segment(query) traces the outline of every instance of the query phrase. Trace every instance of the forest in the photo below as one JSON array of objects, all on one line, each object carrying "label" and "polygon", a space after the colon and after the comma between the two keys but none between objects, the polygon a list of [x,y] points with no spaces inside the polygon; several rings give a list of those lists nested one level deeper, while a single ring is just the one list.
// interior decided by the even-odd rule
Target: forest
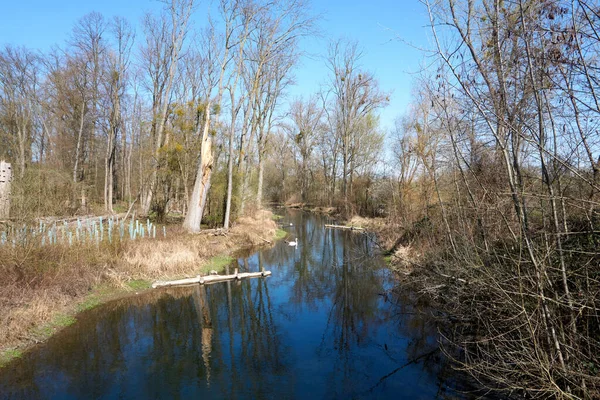
[{"label": "forest", "polygon": [[[304,54],[302,39],[319,34],[320,17],[311,13],[308,0],[217,0],[212,15],[201,12],[195,0],[164,0],[162,12],[145,15],[138,32],[131,21],[94,12],[83,16],[71,29],[69,39],[47,52],[6,44],[0,51],[0,159],[12,163],[10,207],[0,218],[19,227],[46,216],[109,215],[134,212],[162,224],[175,214],[186,232],[232,227],[239,218],[276,203],[332,211],[347,221],[355,215],[380,221],[378,230],[405,284],[417,287],[444,311],[452,327],[446,330],[443,345],[456,364],[484,388],[507,395],[537,398],[600,398],[600,52],[600,4],[594,0],[420,0],[421,9],[427,16],[431,46],[423,50],[425,65],[414,81],[410,107],[387,133],[381,126],[380,113],[392,96],[361,63],[364,51],[358,41],[333,39],[321,60],[327,71],[319,91],[305,98],[288,96]],[[0,262],[0,271],[23,266]]]}]

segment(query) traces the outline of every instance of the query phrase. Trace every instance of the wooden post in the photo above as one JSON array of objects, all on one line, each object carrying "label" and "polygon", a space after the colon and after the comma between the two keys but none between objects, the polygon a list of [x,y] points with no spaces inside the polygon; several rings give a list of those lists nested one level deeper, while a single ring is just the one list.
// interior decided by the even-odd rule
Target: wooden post
[{"label": "wooden post", "polygon": [[11,185],[12,173],[11,164],[6,162],[2,160],[0,163],[0,220],[8,219],[10,215],[10,205]]}]

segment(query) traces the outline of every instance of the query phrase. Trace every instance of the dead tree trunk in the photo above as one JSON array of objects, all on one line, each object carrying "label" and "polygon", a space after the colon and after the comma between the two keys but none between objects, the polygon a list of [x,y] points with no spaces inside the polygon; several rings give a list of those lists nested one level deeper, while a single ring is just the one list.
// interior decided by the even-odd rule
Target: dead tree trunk
[{"label": "dead tree trunk", "polygon": [[10,205],[11,185],[12,173],[11,164],[4,161],[0,161],[0,220],[8,219],[10,215]]},{"label": "dead tree trunk", "polygon": [[209,132],[210,122],[210,108],[211,104],[209,100],[207,107],[207,113],[204,121],[201,148],[201,153],[193,191],[188,204],[188,211],[183,225],[186,230],[190,232],[199,232],[201,228],[201,220],[203,215],[211,179],[213,165],[212,144],[212,139]]}]

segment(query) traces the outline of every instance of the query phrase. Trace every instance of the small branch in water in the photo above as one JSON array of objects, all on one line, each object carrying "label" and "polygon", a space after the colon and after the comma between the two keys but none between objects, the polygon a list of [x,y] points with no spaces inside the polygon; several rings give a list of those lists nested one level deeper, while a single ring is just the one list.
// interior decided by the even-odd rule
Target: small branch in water
[{"label": "small branch in water", "polygon": [[409,365],[416,363],[418,363],[421,359],[426,358],[440,351],[439,350],[438,348],[435,349],[427,353],[421,355],[411,360],[399,367],[390,372],[379,379],[378,383],[371,387],[367,392],[371,392],[385,381],[385,380]]}]

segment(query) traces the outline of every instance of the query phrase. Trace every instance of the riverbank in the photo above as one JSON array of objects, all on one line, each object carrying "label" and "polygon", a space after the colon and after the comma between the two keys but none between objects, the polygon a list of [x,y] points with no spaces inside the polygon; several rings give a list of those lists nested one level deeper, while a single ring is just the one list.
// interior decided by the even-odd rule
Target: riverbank
[{"label": "riverbank", "polygon": [[[536,393],[549,398],[571,398],[570,392],[578,392],[581,398],[600,398],[597,354],[590,350],[597,346],[597,298],[580,289],[571,307],[565,300],[557,297],[550,304],[544,290],[540,295],[536,271],[521,255],[522,248],[503,240],[488,241],[487,247],[477,247],[471,242],[451,242],[435,224],[425,221],[406,227],[385,219],[369,219],[354,217],[345,224],[364,228],[376,235],[390,268],[397,273],[395,290],[415,293],[416,298],[425,301],[431,308],[440,311],[436,314],[443,339],[442,349],[455,368],[466,372],[473,384],[470,390],[476,393],[488,393],[507,398],[522,398]],[[538,354],[551,354],[560,344],[550,329],[542,329],[541,335],[537,328],[549,322],[563,329],[566,317],[575,306],[579,310],[588,310],[583,315],[587,320],[579,326],[573,326],[570,332],[578,337],[561,336],[564,342],[585,343],[587,352],[576,353],[566,346],[560,351],[570,354],[569,367],[558,359],[538,358]],[[587,265],[597,265],[597,238],[585,232],[580,235],[584,240],[574,235],[565,241],[565,247],[587,255],[589,261]],[[555,269],[548,268],[549,285],[557,285],[563,282]],[[590,287],[597,282],[596,274],[588,273]],[[582,263],[581,259],[570,256],[570,261]],[[553,265],[550,251],[548,265]]]},{"label": "riverbank", "polygon": [[226,232],[212,230],[204,231],[199,234],[187,234],[179,225],[168,226],[166,238],[143,239],[69,247],[58,245],[41,248],[0,248],[0,271],[4,282],[0,289],[0,366],[6,365],[12,358],[19,357],[32,346],[44,341],[61,329],[76,322],[76,314],[118,297],[135,295],[149,288],[152,281],[174,279],[221,270],[233,260],[232,255],[237,251],[254,247],[268,245],[283,237],[284,232],[278,230],[270,211],[259,211],[253,216],[240,218],[232,229]]},{"label": "riverbank", "polygon": [[79,315],[77,323],[26,354],[0,373],[0,391],[10,398],[33,397],[39,392],[50,398],[90,396],[127,398],[144,397],[167,397],[179,394],[201,397],[303,398],[307,397],[372,398],[394,398],[399,393],[408,398],[434,399],[442,391],[450,395],[457,387],[454,375],[447,375],[446,363],[437,349],[437,330],[426,304],[415,303],[410,292],[390,291],[395,282],[373,244],[372,235],[325,227],[331,218],[306,212],[282,210],[280,222],[291,238],[298,237],[298,247],[279,242],[274,247],[235,254],[239,271],[273,271],[269,278],[152,291],[111,302]]}]

